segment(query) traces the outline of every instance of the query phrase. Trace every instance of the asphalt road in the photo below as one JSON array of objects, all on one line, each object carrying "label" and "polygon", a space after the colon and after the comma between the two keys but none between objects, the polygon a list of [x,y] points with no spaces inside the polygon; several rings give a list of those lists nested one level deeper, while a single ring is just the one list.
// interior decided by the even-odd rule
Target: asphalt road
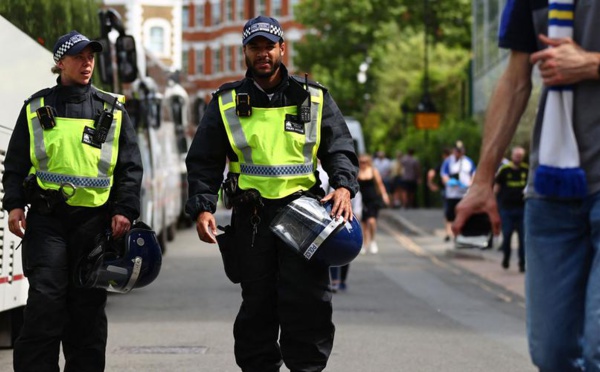
[{"label": "asphalt road", "polygon": [[[521,300],[511,292],[451,263],[446,257],[421,250],[415,240],[401,233],[393,226],[381,220],[378,238],[380,252],[376,255],[361,255],[351,264],[347,291],[334,294],[334,321],[337,328],[334,349],[326,372],[430,371],[457,372],[501,372],[535,371],[528,358],[525,334],[525,312]],[[107,354],[107,371],[180,372],[218,372],[239,371],[234,360],[232,326],[240,301],[239,287],[228,282],[223,272],[217,247],[199,242],[194,229],[179,231],[164,259],[160,278],[148,287],[136,290],[126,295],[110,295],[107,311],[109,318],[109,340]],[[11,350],[0,350],[0,371],[11,371]]]}]

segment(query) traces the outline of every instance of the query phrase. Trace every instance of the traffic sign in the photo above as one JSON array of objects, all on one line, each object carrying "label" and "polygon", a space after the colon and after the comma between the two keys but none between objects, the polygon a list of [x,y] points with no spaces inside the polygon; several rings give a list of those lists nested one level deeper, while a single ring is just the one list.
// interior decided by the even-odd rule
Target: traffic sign
[{"label": "traffic sign", "polygon": [[440,114],[435,112],[417,112],[415,115],[415,127],[418,129],[438,129],[440,122]]}]

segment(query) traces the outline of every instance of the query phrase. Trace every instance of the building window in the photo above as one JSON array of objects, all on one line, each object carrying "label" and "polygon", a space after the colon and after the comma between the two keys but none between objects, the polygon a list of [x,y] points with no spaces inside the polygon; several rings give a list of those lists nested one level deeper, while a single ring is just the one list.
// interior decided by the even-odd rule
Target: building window
[{"label": "building window", "polygon": [[164,55],[164,28],[157,26],[150,28],[150,36],[149,49],[153,52],[158,55]]},{"label": "building window", "polygon": [[245,1],[243,0],[236,0],[236,19],[239,20],[245,20]]},{"label": "building window", "polygon": [[289,71],[294,71],[295,67],[293,61],[295,54],[294,46],[292,41],[287,41],[286,44],[286,53],[288,57],[288,60],[286,66],[287,66]]},{"label": "building window", "polygon": [[195,8],[195,27],[198,28],[203,27],[205,22],[205,8],[204,4],[198,4]]},{"label": "building window", "polygon": [[189,75],[189,52],[187,51],[183,51],[182,56],[182,70],[183,74],[188,75]]},{"label": "building window", "polygon": [[163,58],[171,58],[171,45],[170,43],[172,30],[171,29],[171,25],[166,19],[158,18],[149,18],[143,25],[143,33],[144,47],[157,56]]},{"label": "building window", "polygon": [[233,21],[233,0],[225,0],[225,21],[230,22],[228,21]]},{"label": "building window", "polygon": [[238,67],[239,71],[245,71],[247,68],[245,61],[245,57],[242,46],[241,45],[238,49],[238,57],[237,61],[238,63]]},{"label": "building window", "polygon": [[195,53],[195,71],[196,75],[203,74],[205,73],[205,53],[204,49],[197,49]]},{"label": "building window", "polygon": [[256,3],[256,15],[266,15],[266,0],[257,0]]},{"label": "building window", "polygon": [[211,3],[211,9],[212,25],[217,25],[221,23],[221,5],[219,1]]},{"label": "building window", "polygon": [[230,46],[226,46],[225,48],[224,61],[224,71],[226,72],[230,72],[232,68],[232,59],[233,55],[232,54],[232,49]]},{"label": "building window", "polygon": [[182,9],[182,29],[185,30],[189,28],[189,6],[183,6]]},{"label": "building window", "polygon": [[292,16],[294,15],[294,9],[297,4],[298,4],[299,0],[290,0],[289,3],[289,15]]},{"label": "building window", "polygon": [[282,14],[282,0],[271,0],[271,13],[273,17],[280,17]]},{"label": "building window", "polygon": [[218,73],[222,71],[221,65],[222,53],[221,49],[215,49],[213,55],[213,63],[212,70],[213,74]]}]

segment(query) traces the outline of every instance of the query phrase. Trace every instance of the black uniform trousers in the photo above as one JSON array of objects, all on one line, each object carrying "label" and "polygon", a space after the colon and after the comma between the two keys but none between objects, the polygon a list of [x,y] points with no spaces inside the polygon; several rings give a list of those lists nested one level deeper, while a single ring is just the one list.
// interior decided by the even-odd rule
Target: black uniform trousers
[{"label": "black uniform trousers", "polygon": [[332,322],[332,293],[330,287],[329,268],[310,263],[286,245],[270,231],[269,224],[281,207],[285,206],[291,200],[265,201],[265,206],[258,209],[257,215],[260,219],[253,239],[252,208],[236,208],[232,218],[241,265],[242,303],[234,325],[235,351],[236,362],[244,372],[278,372],[283,361],[292,372],[318,372],[324,370],[332,349],[335,328]]},{"label": "black uniform trousers", "polygon": [[107,334],[107,320],[105,312],[107,294],[104,289],[85,289],[75,288],[73,284],[73,268],[76,261],[94,245],[97,236],[108,228],[109,219],[104,208],[90,208],[72,207],[62,204],[51,215],[41,215],[32,210],[27,214],[27,226],[23,243],[23,267],[30,286],[24,316],[24,324],[14,346],[14,372],[58,372],[60,347],[61,341],[65,358],[65,372],[89,372],[104,371]]}]

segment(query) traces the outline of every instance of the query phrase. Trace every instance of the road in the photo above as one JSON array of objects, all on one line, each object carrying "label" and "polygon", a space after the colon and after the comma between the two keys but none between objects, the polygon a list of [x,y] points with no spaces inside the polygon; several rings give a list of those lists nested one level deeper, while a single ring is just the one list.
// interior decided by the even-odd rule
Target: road
[{"label": "road", "polygon": [[[525,333],[525,312],[522,297],[455,264],[445,255],[431,253],[420,246],[419,241],[401,233],[394,225],[381,220],[378,235],[380,252],[376,255],[361,255],[351,264],[347,291],[334,294],[334,321],[337,327],[333,352],[326,372],[432,371],[455,372],[504,372],[535,371],[528,357]],[[148,287],[136,290],[126,295],[110,294],[107,310],[109,318],[109,340],[107,354],[107,371],[176,372],[219,372],[238,371],[233,354],[232,324],[240,302],[239,287],[228,282],[223,272],[217,247],[200,242],[193,229],[179,231],[164,259],[160,277]],[[0,371],[11,371],[11,350],[0,350]]]}]

